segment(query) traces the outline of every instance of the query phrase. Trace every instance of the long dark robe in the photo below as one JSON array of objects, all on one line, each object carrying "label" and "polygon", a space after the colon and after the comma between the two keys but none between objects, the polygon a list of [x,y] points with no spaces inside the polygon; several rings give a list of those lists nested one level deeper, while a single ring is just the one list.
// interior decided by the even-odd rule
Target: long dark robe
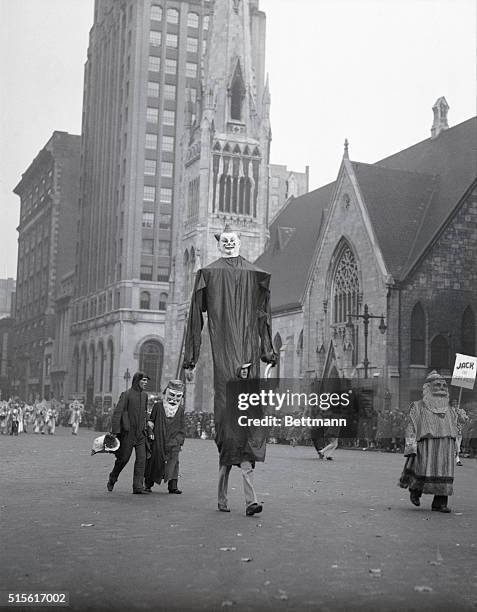
[{"label": "long dark robe", "polygon": [[154,405],[149,420],[154,423],[154,440],[150,441],[151,447],[151,455],[146,464],[145,477],[146,485],[153,482],[159,484],[163,481],[167,481],[176,477],[173,473],[177,471],[179,453],[184,442],[185,434],[184,406],[180,406],[173,417],[167,417],[164,408],[162,400],[158,400]]},{"label": "long dark robe", "polygon": [[270,274],[258,268],[240,256],[232,258],[220,258],[197,272],[191,301],[185,345],[184,368],[196,366],[200,354],[201,334],[204,322],[202,313],[207,312],[214,367],[214,414],[216,433],[216,441],[219,451],[221,465],[235,465],[245,460],[264,461],[266,429],[252,432],[247,428],[237,427],[237,406],[227,405],[226,383],[237,379],[237,371],[243,363],[251,363],[250,378],[258,380],[260,371],[260,359],[267,360],[273,353],[271,334],[270,292]]}]

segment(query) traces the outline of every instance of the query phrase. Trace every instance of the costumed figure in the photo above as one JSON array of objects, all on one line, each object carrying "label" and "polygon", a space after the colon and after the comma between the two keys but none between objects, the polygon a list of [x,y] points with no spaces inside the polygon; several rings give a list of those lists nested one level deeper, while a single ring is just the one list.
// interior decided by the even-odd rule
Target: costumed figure
[{"label": "costumed figure", "polygon": [[58,412],[55,407],[51,407],[47,409],[46,418],[46,424],[47,430],[49,435],[54,435],[55,433],[56,425],[56,421],[58,416]]},{"label": "costumed figure", "polygon": [[79,426],[83,419],[84,405],[76,399],[69,404],[70,414],[69,423],[72,429],[72,435],[78,435]]},{"label": "costumed figure", "polygon": [[446,380],[436,371],[432,371],[427,377],[423,389],[423,399],[412,403],[405,435],[405,449],[404,454],[407,458],[399,483],[402,488],[409,488],[411,502],[419,507],[421,494],[433,494],[432,510],[447,513],[451,511],[448,505],[448,496],[453,494],[454,468],[457,430],[454,416],[449,404],[449,396]]},{"label": "costumed figure", "polygon": [[38,433],[45,434],[44,427],[45,429],[47,407],[45,399],[43,401],[35,404],[35,416],[34,433]]},{"label": "costumed figure", "polygon": [[258,268],[239,255],[240,241],[238,234],[227,225],[221,234],[215,234],[222,257],[197,272],[192,296],[187,329],[183,368],[193,370],[199,358],[203,323],[203,312],[208,312],[208,323],[214,369],[214,404],[215,438],[219,453],[219,472],[218,505],[220,511],[229,512],[227,497],[228,476],[232,465],[240,466],[243,474],[246,503],[246,512],[249,516],[262,511],[262,505],[258,503],[252,484],[253,469],[256,461],[264,461],[266,445],[266,428],[253,430],[238,425],[236,406],[228,406],[226,400],[226,382],[237,380],[237,372],[244,364],[251,364],[247,369],[247,378],[259,379],[260,359],[266,363],[276,363],[276,357],[271,340],[270,285],[270,274]]},{"label": "costumed figure", "polygon": [[122,393],[112,415],[112,434],[117,435],[121,444],[116,454],[116,460],[107,483],[107,489],[111,492],[121,472],[127,464],[134,448],[135,458],[133,478],[133,493],[138,494],[146,492],[143,485],[146,460],[146,428],[148,396],[144,390],[150,378],[143,372],[136,372],[132,379],[132,385],[128,390]]},{"label": "costumed figure", "polygon": [[8,414],[9,414],[8,403],[6,402],[0,402],[0,433],[3,435],[7,434]]},{"label": "costumed figure", "polygon": [[9,423],[9,431],[10,435],[18,436],[19,430],[20,417],[20,413],[19,408],[17,404],[13,404],[10,410]]},{"label": "costumed figure", "polygon": [[150,490],[154,483],[159,484],[163,481],[168,483],[168,491],[172,494],[179,494],[183,492],[177,487],[179,472],[179,456],[185,437],[184,407],[183,403],[184,389],[184,383],[180,380],[170,380],[164,392],[164,399],[156,401],[148,420],[148,433],[150,449],[150,456],[146,462],[145,479],[146,489]]}]

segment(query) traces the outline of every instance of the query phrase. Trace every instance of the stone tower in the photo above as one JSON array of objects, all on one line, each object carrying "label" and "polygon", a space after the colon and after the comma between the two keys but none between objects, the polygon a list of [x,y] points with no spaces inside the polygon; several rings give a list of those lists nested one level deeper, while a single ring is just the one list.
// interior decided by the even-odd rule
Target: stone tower
[{"label": "stone tower", "polygon": [[[173,377],[180,375],[185,327],[195,272],[219,256],[214,235],[227,223],[241,232],[241,254],[252,262],[263,252],[268,235],[269,156],[271,136],[269,112],[270,100],[268,85],[264,78],[265,14],[258,9],[258,0],[217,0],[212,6],[207,51],[202,68],[201,91],[195,103],[190,102],[186,110],[185,129],[181,144],[183,157],[180,200],[183,208],[175,219],[173,252],[175,256],[171,271],[170,296],[166,321],[166,376]],[[188,394],[188,409],[210,410],[212,405],[206,390],[211,389],[212,366],[207,334],[204,329],[202,351],[194,386]]]}]

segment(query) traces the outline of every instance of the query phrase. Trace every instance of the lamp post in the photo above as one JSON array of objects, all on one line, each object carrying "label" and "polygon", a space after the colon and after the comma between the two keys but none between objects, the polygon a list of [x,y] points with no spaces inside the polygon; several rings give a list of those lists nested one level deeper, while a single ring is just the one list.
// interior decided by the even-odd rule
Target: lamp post
[{"label": "lamp post", "polygon": [[364,331],[364,338],[365,342],[364,347],[364,357],[363,361],[364,369],[364,376],[366,380],[368,377],[368,368],[369,364],[368,355],[368,333],[369,323],[370,319],[380,319],[380,323],[378,328],[382,335],[384,334],[387,328],[386,324],[385,324],[383,315],[379,316],[370,314],[367,303],[364,306],[364,314],[354,314],[348,313],[348,321],[347,325],[352,327],[352,323],[351,319],[354,318],[363,319]]},{"label": "lamp post", "polygon": [[123,377],[126,382],[126,390],[127,390],[129,385],[129,381],[131,377],[131,375],[128,368],[127,368],[125,372]]}]

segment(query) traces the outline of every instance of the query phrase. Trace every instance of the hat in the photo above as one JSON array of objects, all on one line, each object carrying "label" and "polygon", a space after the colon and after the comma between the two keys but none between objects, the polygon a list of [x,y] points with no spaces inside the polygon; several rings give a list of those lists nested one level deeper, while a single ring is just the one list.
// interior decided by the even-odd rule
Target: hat
[{"label": "hat", "polygon": [[444,380],[446,379],[435,370],[434,370],[430,372],[426,378],[426,382],[431,383],[435,381],[436,380],[440,380],[440,379]]},{"label": "hat", "polygon": [[237,233],[236,230],[235,230],[227,223],[222,231],[219,233],[214,234],[215,239],[218,241],[220,241],[220,236],[224,233],[233,233],[233,232]]},{"label": "hat", "polygon": [[118,439],[113,434],[108,433],[94,439],[92,448],[91,455],[102,453],[116,452],[120,448],[120,443]]},{"label": "hat", "polygon": [[182,392],[184,391],[184,383],[179,379],[175,379],[169,381],[165,389],[169,388],[175,391]]}]

